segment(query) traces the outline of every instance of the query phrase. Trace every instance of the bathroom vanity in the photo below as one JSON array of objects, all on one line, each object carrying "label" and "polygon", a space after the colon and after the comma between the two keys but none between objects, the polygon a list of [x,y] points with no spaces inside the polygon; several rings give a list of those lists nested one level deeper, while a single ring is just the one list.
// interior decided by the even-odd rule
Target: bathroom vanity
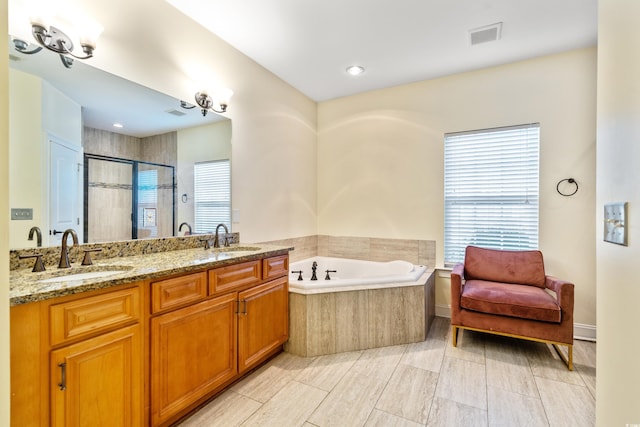
[{"label": "bathroom vanity", "polygon": [[62,277],[59,271],[36,273],[22,270],[11,273],[11,397],[12,425],[28,426],[105,425],[140,426],[146,425],[163,426],[174,423],[250,370],[280,351],[288,336],[288,276],[289,248],[263,246],[204,250],[200,248],[101,260],[86,268],[75,266]]}]

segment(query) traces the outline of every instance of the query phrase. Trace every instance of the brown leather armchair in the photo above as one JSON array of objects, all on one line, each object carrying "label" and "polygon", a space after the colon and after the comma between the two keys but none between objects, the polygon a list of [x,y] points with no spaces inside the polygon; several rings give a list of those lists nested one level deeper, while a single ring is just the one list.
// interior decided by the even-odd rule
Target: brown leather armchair
[{"label": "brown leather armchair", "polygon": [[[573,371],[573,328],[574,284],[545,275],[542,253],[538,251],[504,251],[467,246],[464,263],[456,265],[451,274],[451,318],[453,346],[457,346],[457,337],[458,329],[466,329],[525,339],[552,344],[569,369]],[[568,355],[566,356],[559,350],[558,345],[567,345]]]}]

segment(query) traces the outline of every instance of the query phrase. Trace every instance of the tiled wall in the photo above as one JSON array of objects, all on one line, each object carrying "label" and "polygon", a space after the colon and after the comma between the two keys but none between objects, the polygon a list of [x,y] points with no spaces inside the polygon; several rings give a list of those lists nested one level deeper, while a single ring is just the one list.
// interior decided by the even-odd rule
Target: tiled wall
[{"label": "tiled wall", "polygon": [[289,254],[291,262],[297,261],[315,256],[323,256],[354,259],[380,261],[405,260],[420,265],[425,265],[431,269],[435,269],[435,241],[428,240],[395,239],[337,236],[315,235],[303,237],[264,242],[276,245],[292,246],[296,249]]}]

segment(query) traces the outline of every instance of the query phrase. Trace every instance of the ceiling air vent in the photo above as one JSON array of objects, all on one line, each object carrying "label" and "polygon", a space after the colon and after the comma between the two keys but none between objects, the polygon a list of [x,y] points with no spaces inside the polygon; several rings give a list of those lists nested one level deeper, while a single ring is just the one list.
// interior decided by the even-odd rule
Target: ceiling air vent
[{"label": "ceiling air vent", "polygon": [[186,113],[175,109],[171,109],[166,111],[167,113],[176,116],[182,116],[186,115]]},{"label": "ceiling air vent", "polygon": [[497,23],[475,29],[469,30],[470,40],[471,46],[487,42],[495,41],[500,39],[501,37],[502,22]]}]

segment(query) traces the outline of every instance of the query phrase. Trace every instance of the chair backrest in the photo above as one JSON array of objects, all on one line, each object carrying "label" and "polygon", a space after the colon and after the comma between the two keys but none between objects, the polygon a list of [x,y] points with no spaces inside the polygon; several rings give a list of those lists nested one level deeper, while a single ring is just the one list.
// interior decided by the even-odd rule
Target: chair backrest
[{"label": "chair backrest", "polygon": [[465,251],[464,274],[466,280],[482,280],[535,286],[545,288],[545,273],[542,253],[536,250],[522,251],[507,251],[468,246]]}]

